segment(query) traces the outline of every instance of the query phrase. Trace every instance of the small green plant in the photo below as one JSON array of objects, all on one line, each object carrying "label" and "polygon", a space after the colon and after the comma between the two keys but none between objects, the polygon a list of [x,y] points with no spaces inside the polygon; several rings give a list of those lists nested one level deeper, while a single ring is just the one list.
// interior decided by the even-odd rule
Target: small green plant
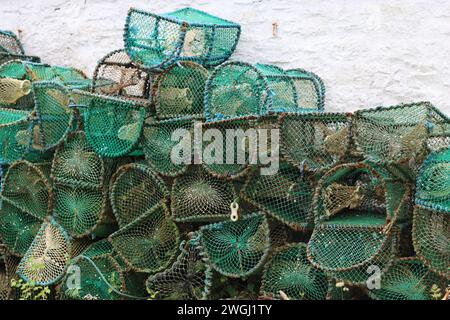
[{"label": "small green plant", "polygon": [[434,284],[433,284],[430,290],[431,297],[435,300],[440,300],[442,298],[442,294],[441,290],[438,285]]},{"label": "small green plant", "polygon": [[31,282],[26,282],[21,279],[17,280],[15,279],[11,279],[11,287],[18,290],[20,294],[19,300],[47,300],[51,291],[48,286],[37,286],[34,282],[30,281]]},{"label": "small green plant", "polygon": [[146,288],[147,293],[149,294],[149,298],[146,300],[152,300],[156,299],[157,296],[159,292],[151,290],[152,289]]}]

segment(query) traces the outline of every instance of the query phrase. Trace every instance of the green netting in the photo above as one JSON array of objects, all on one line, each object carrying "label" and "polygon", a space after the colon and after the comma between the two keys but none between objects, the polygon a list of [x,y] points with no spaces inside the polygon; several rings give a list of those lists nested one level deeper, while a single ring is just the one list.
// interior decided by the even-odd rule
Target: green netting
[{"label": "green netting", "polygon": [[335,278],[342,279],[352,283],[364,283],[369,276],[366,272],[367,266],[377,263],[381,269],[389,265],[395,251],[398,240],[398,231],[394,224],[407,218],[410,206],[410,187],[393,179],[389,173],[379,168],[375,168],[363,163],[339,165],[330,170],[322,177],[317,186],[313,201],[313,208],[315,216],[315,224],[314,231],[308,244],[308,257],[314,265],[326,271],[334,274]]},{"label": "green netting", "polygon": [[256,271],[263,263],[268,253],[270,244],[268,223],[266,217],[261,213],[254,213],[243,217],[236,222],[230,221],[208,225],[200,228],[202,245],[211,263],[215,270],[224,275],[231,277],[245,277]]},{"label": "green netting", "polygon": [[293,80],[296,89],[298,101],[298,105],[300,109],[304,109],[306,111],[323,111],[325,102],[325,86],[321,78],[312,72],[301,69],[291,69],[286,71],[286,72]]},{"label": "green netting", "polygon": [[324,300],[326,296],[328,288],[328,279],[324,272],[313,267],[307,259],[306,248],[306,243],[292,243],[279,248],[272,254],[265,266],[260,291],[262,295],[271,297],[280,298],[280,291],[284,293],[289,299],[312,300]]},{"label": "green netting", "polygon": [[350,144],[350,120],[348,115],[335,113],[316,113],[300,114],[293,113],[281,115],[280,119],[281,151],[288,161],[301,169],[314,171],[329,168],[342,161],[346,155]]},{"label": "green netting", "polygon": [[31,82],[28,80],[21,80],[9,78],[0,78],[0,105],[7,105],[14,104],[20,99],[30,94],[31,90]]},{"label": "green netting", "polygon": [[129,10],[125,26],[125,47],[128,54],[135,63],[145,68],[152,69],[161,69],[174,62],[182,60],[190,60],[208,66],[218,65],[228,59],[236,47],[240,34],[240,26],[236,23],[225,20],[195,9],[187,7],[170,13],[159,15],[133,8]]},{"label": "green netting", "polygon": [[38,285],[47,286],[55,283],[63,276],[69,262],[70,256],[70,241],[69,237],[63,228],[53,220],[43,223],[35,238],[20,263],[18,269],[18,275],[27,282],[32,282]]},{"label": "green netting", "polygon": [[175,221],[186,222],[193,222],[197,221],[201,222],[208,221],[226,220],[230,215],[230,205],[236,198],[233,186],[231,182],[219,179],[209,174],[199,165],[193,165],[188,172],[176,178],[173,184],[171,194],[171,205],[172,215]]},{"label": "green netting", "polygon": [[413,227],[412,231],[414,248],[417,255],[430,269],[437,273],[450,278],[449,260],[450,262],[450,215],[446,213],[434,211],[417,206],[414,208]]},{"label": "green netting", "polygon": [[160,271],[168,267],[173,260],[177,252],[179,233],[177,228],[171,218],[167,207],[163,204],[154,207],[141,217],[112,234],[109,238],[115,250],[124,261],[125,263],[136,271],[153,273]]},{"label": "green netting", "polygon": [[436,153],[431,153],[425,161],[417,178],[416,185],[415,203],[424,207],[433,210],[450,213],[450,148]]},{"label": "green netting", "polygon": [[380,107],[373,109],[361,110],[356,112],[353,117],[352,126],[353,135],[357,148],[361,151],[368,160],[381,164],[399,166],[408,178],[414,178],[419,168],[431,147],[427,144],[434,141],[439,144],[439,137],[449,136],[450,132],[449,119],[432,105],[428,102],[417,102],[419,103],[406,104],[390,107]]},{"label": "green netting", "polygon": [[162,73],[157,76],[152,88],[152,102],[156,111],[158,119],[175,118],[189,116],[203,117],[203,106],[205,82],[208,76],[208,71],[199,64],[189,61],[184,61],[173,64]]},{"label": "green netting", "polygon": [[0,108],[0,140],[1,144],[0,163],[9,163],[21,159],[27,151],[30,144],[31,128],[30,113],[26,111],[16,110],[4,108]]},{"label": "green netting", "polygon": [[258,170],[254,170],[247,179],[242,189],[240,194],[242,198],[281,221],[285,223],[295,230],[301,230],[312,226],[313,220],[311,209],[312,198],[313,194],[313,184],[311,178],[305,173],[302,174],[298,169],[282,161],[279,165],[277,173],[273,175],[260,175]]},{"label": "green netting", "polygon": [[447,281],[430,271],[421,261],[416,258],[401,258],[381,277],[381,289],[373,289],[368,291],[370,298],[381,300],[441,300],[444,296],[447,285]]},{"label": "green netting", "polygon": [[120,227],[122,228],[131,223],[148,212],[157,205],[160,204],[168,199],[169,192],[163,180],[156,175],[152,170],[143,164],[134,163],[121,166],[114,175],[111,180],[110,194],[112,208],[115,216]]},{"label": "green netting", "polygon": [[[185,161],[180,161],[183,163],[175,163],[172,159],[172,152],[179,157],[180,160],[186,159],[190,164],[192,157],[192,148],[193,142],[191,138],[193,131],[193,123],[192,119],[186,118],[181,118],[157,121],[153,119],[149,118],[144,125],[143,134],[141,143],[147,163],[158,173],[165,176],[176,176],[184,172],[187,168]],[[177,140],[172,140],[172,134],[178,132],[182,133],[181,136],[177,136]],[[182,152],[187,148],[189,152]],[[189,139],[184,141],[184,138]]]},{"label": "green netting", "polygon": [[134,151],[138,141],[141,136],[145,115],[146,102],[142,100],[134,100],[111,96],[95,94],[82,91],[76,91],[72,91],[75,102],[74,107],[80,108],[84,116],[83,124],[87,139],[96,152],[100,155],[106,157],[117,157],[124,156]]},{"label": "green netting", "polygon": [[125,50],[119,49],[109,53],[99,61],[94,72],[92,84],[92,91],[100,94],[120,96],[135,99],[149,99],[150,93],[151,75],[138,67],[131,61]]},{"label": "green netting", "polygon": [[202,300],[208,298],[212,280],[212,273],[211,268],[203,252],[201,247],[186,243],[183,248],[183,242],[180,247],[182,251],[173,265],[164,271],[156,274],[149,277],[146,283],[148,292],[156,295],[156,299],[171,300]]}]

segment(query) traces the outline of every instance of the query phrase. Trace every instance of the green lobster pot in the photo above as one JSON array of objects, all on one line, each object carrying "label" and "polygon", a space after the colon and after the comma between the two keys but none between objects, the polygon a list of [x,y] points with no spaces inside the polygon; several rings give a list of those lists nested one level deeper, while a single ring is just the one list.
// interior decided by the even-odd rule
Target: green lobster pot
[{"label": "green lobster pot", "polygon": [[149,99],[150,97],[151,75],[138,67],[138,66],[131,61],[125,50],[119,49],[109,53],[99,61],[94,72],[92,83],[92,92],[100,94],[117,96],[134,99]]},{"label": "green lobster pot", "polygon": [[374,299],[381,300],[440,300],[444,297],[447,284],[447,280],[430,271],[420,260],[415,257],[410,257],[406,258],[401,258],[395,261],[391,268],[381,277],[380,288],[376,288],[368,291],[369,296]]},{"label": "green lobster pot", "polygon": [[298,101],[298,107],[307,111],[324,111],[326,89],[324,84],[322,80],[319,76],[312,72],[301,69],[291,69],[285,71],[292,79],[294,83],[296,89]]},{"label": "green lobster pot", "polygon": [[281,290],[289,299],[312,300],[324,300],[328,290],[328,278],[324,272],[312,266],[307,258],[305,243],[294,243],[287,244],[277,249],[271,255],[265,266],[260,291],[262,296],[279,299]]},{"label": "green lobster pot", "polygon": [[188,116],[202,118],[204,108],[203,104],[205,83],[208,76],[208,72],[205,68],[198,64],[190,61],[182,61],[172,65],[156,77],[152,90],[152,103],[156,111],[157,119],[178,118]]},{"label": "green lobster pot", "polygon": [[30,120],[31,116],[30,112],[4,108],[0,108],[0,136],[1,146],[0,163],[11,163],[22,158],[29,149],[31,134],[31,122]]},{"label": "green lobster pot", "polygon": [[124,156],[133,153],[141,136],[144,120],[146,114],[145,109],[148,103],[141,100],[121,99],[123,98],[78,91],[73,90],[72,93],[75,103],[73,107],[79,108],[83,114],[83,123],[87,139],[95,151],[101,156],[112,158]]},{"label": "green lobster pot", "polygon": [[161,272],[151,276],[147,279],[146,284],[148,293],[156,295],[156,299],[163,300],[203,300],[208,298],[212,282],[212,271],[207,259],[201,247],[190,244],[183,241],[180,245],[181,252],[177,259],[171,267]]},{"label": "green lobster pot", "polygon": [[193,61],[206,66],[214,66],[226,61],[234,51],[240,36],[240,25],[189,7],[165,14],[156,14],[133,8],[129,10],[125,26],[124,38],[126,51],[134,62],[145,69],[161,70],[174,62],[185,60]]},{"label": "green lobster pot", "polygon": [[[399,237],[398,222],[409,219],[411,187],[395,179],[385,170],[362,163],[339,165],[325,173],[317,185],[313,200],[313,208],[315,216],[315,223],[314,230],[308,245],[308,258],[312,264],[330,274],[335,278],[353,284],[365,284],[372,272],[378,271],[382,273],[389,267],[396,252]],[[369,266],[376,266],[376,270],[369,270]]]},{"label": "green lobster pot", "polygon": [[348,114],[334,113],[307,113],[303,114],[293,113],[287,113],[280,116],[281,153],[290,163],[303,170],[310,171],[319,171],[328,169],[341,162],[345,159],[350,148],[350,117]]},{"label": "green lobster pot", "polygon": [[435,148],[433,144],[442,142],[442,137],[448,137],[450,133],[450,119],[428,102],[416,103],[362,110],[355,112],[352,123],[353,136],[357,149],[363,153],[366,158],[372,162],[388,166],[391,171],[402,178],[414,180],[422,163],[429,152]]}]

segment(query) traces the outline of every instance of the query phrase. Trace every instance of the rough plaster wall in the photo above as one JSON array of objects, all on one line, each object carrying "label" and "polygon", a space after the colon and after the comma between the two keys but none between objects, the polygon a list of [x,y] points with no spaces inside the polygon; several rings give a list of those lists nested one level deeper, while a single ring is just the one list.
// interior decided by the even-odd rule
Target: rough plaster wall
[{"label": "rough plaster wall", "polygon": [[[44,61],[53,64],[74,65],[91,74],[97,62],[107,52],[123,46],[122,31],[128,7],[132,6],[157,12],[166,12],[189,5],[238,22],[242,25],[242,34],[234,58],[252,62],[274,63],[286,68],[301,67],[315,72],[323,78],[328,89],[326,107],[329,111],[352,111],[360,108],[422,100],[429,100],[450,115],[450,0],[345,0],[328,1],[306,0],[190,0],[138,0],[134,1],[112,0],[0,0],[0,29],[20,30],[26,51],[30,54],[41,56]],[[272,23],[278,24],[278,33],[274,35]]]}]

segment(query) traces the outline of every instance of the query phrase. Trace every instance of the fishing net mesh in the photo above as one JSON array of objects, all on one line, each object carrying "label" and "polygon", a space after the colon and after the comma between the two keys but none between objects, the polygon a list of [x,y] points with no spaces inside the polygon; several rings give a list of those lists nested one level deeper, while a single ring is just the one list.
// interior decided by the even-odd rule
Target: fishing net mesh
[{"label": "fishing net mesh", "polygon": [[310,111],[321,111],[324,109],[325,99],[325,86],[323,82],[320,77],[313,73],[302,69],[292,69],[285,72],[291,77],[296,89],[298,102],[297,101],[299,110]]},{"label": "fishing net mesh", "polygon": [[302,243],[295,243],[286,245],[281,247],[272,254],[265,266],[260,291],[263,296],[271,296],[276,298],[280,298],[280,290],[290,299],[313,300],[324,300],[328,289],[328,279],[324,272],[313,267],[308,261],[306,251],[306,244]]},{"label": "fishing net mesh", "polygon": [[380,300],[441,300],[446,292],[447,281],[430,271],[421,261],[416,258],[401,258],[395,262],[381,278],[381,289],[373,289],[368,291],[370,297]]},{"label": "fishing net mesh", "polygon": [[111,180],[111,203],[114,214],[120,227],[124,227],[150,211],[157,205],[165,201],[168,197],[169,192],[163,180],[156,175],[150,168],[142,164],[133,163],[122,166],[119,168]]},{"label": "fishing net mesh", "polygon": [[7,30],[0,30],[0,51],[2,52],[6,52],[14,54],[24,54],[24,50],[20,41],[16,35],[12,32]]},{"label": "fishing net mesh", "polygon": [[268,253],[270,244],[268,223],[266,217],[260,213],[255,213],[246,216],[235,222],[231,221],[222,222],[201,227],[201,241],[209,260],[214,268],[220,273],[226,276],[233,277],[245,277],[256,271],[263,263]]},{"label": "fishing net mesh", "polygon": [[[149,166],[158,173],[165,176],[176,176],[182,173],[187,169],[187,165],[185,161],[178,163],[172,161],[171,156],[172,151],[180,160],[185,160],[190,164],[192,157],[191,141],[189,139],[188,152],[182,150],[186,148],[175,148],[180,142],[171,140],[173,132],[182,132],[181,139],[185,137],[191,137],[193,132],[193,124],[191,119],[180,118],[158,121],[149,120],[145,122],[142,138],[142,146],[145,158]],[[185,146],[185,140],[181,140],[180,146]]]},{"label": "fishing net mesh", "polygon": [[7,108],[0,108],[0,138],[1,144],[0,163],[10,163],[20,159],[24,156],[27,151],[30,144],[30,129],[31,131],[30,123],[30,113],[26,111],[9,109]]},{"label": "fishing net mesh", "polygon": [[31,91],[31,82],[28,80],[20,80],[9,78],[0,78],[0,105],[5,105],[14,104],[20,99],[25,96],[29,95]]},{"label": "fishing net mesh", "polygon": [[230,182],[219,179],[209,174],[198,165],[193,165],[188,172],[178,177],[174,181],[171,193],[171,204],[172,214],[175,221],[188,222],[201,221],[199,222],[226,219],[230,216],[230,204],[235,200],[236,196],[233,186]]},{"label": "fishing net mesh", "polygon": [[141,69],[134,64],[124,50],[116,50],[109,53],[99,61],[94,72],[92,88],[94,92],[101,94],[118,96],[135,99],[148,99],[151,81],[151,76],[146,72]]},{"label": "fishing net mesh", "polygon": [[174,118],[188,116],[203,117],[203,112],[204,88],[206,80],[208,76],[208,71],[200,65],[196,63],[188,61],[184,61],[172,65],[162,73],[157,76],[152,89],[152,102],[156,111],[158,119]]},{"label": "fishing net mesh", "polygon": [[128,13],[125,29],[125,45],[127,52],[133,61],[145,68],[154,69],[162,69],[172,62],[186,59],[209,66],[217,65],[228,59],[234,50],[240,35],[240,26],[236,24],[210,15],[204,12],[190,8],[186,8],[162,15],[155,14],[132,8]]},{"label": "fishing net mesh", "polygon": [[300,168],[313,171],[327,169],[337,164],[345,158],[350,142],[350,120],[346,114],[321,113],[314,113],[300,114],[293,113],[281,115],[280,120],[281,151],[288,161]]},{"label": "fishing net mesh", "polygon": [[282,162],[276,174],[272,175],[260,175],[259,170],[255,170],[248,176],[240,194],[242,198],[296,230],[301,230],[311,226],[313,219],[311,212],[311,207],[313,192],[313,184],[307,174],[302,175],[298,169],[286,163]]},{"label": "fishing net mesh", "polygon": [[212,280],[212,272],[207,260],[201,247],[188,244],[181,248],[182,251],[173,265],[169,268],[160,273],[150,276],[146,283],[148,292],[155,294],[157,299],[172,300],[202,300],[208,298]]},{"label": "fishing net mesh", "polygon": [[136,271],[151,273],[161,271],[169,266],[176,254],[178,247],[179,232],[176,226],[171,219],[167,207],[163,204],[159,204],[138,219],[115,232],[109,238],[115,250],[124,261],[125,263]]}]

